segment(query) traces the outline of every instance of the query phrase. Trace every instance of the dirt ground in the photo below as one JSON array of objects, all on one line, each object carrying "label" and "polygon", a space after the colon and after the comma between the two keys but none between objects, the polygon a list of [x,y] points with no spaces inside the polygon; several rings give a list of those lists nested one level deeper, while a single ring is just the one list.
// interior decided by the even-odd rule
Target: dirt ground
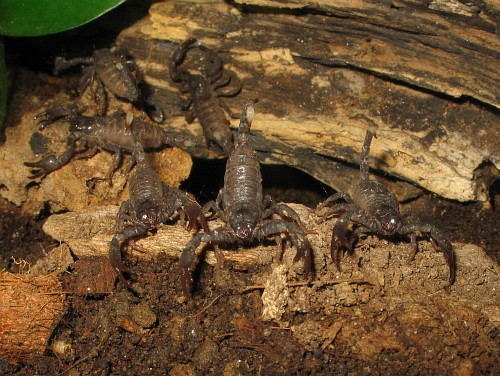
[{"label": "dirt ground", "polygon": [[[478,203],[462,204],[445,200],[428,193],[401,205],[403,209],[411,209],[449,235],[457,257],[457,279],[454,285],[448,286],[448,269],[442,254],[435,251],[426,238],[420,239],[420,251],[413,262],[407,263],[411,248],[409,242],[368,236],[357,242],[353,254],[342,256],[340,273],[330,261],[329,242],[334,221],[317,224],[312,209],[332,192],[313,179],[288,167],[264,166],[263,171],[264,189],[277,200],[296,203],[301,218],[315,231],[308,236],[314,247],[314,276],[308,281],[304,280],[302,262],[293,263],[294,250],[286,248],[282,265],[273,261],[275,245],[271,242],[261,245],[254,244],[227,252],[249,252],[252,248],[260,257],[253,263],[228,261],[222,270],[201,261],[196,271],[193,297],[187,301],[180,290],[178,259],[161,253],[153,258],[128,250],[123,259],[132,269],[131,279],[139,294],[133,293],[115,281],[115,275],[107,269],[107,258],[99,255],[73,258],[65,271],[56,273],[63,284],[60,294],[67,304],[63,317],[55,323],[45,351],[0,358],[0,374],[136,375],[223,375],[384,374],[388,375],[447,374],[464,375],[497,374],[500,367],[500,271],[499,266],[500,184],[492,184],[490,208]],[[41,229],[47,218],[57,211],[57,205],[49,200],[41,207],[39,197],[16,205],[4,199],[0,200],[0,269],[20,276],[42,260],[51,258],[60,242],[49,238]],[[8,148],[9,136],[31,138],[19,124],[35,130],[37,125],[25,120],[38,112],[42,102],[64,88],[67,82],[52,82],[47,75],[18,69],[8,119],[7,143],[0,148]],[[201,201],[213,198],[223,182],[224,161],[195,161],[190,177],[181,185]],[[118,205],[123,198],[115,197],[98,183],[87,182],[87,190],[98,198],[81,206]],[[51,181],[49,177],[41,184],[32,183],[27,192],[50,190]],[[82,175],[88,173],[99,162],[75,161]],[[165,234],[181,224],[174,223],[162,227]],[[68,193],[68,202],[75,199]]]}]

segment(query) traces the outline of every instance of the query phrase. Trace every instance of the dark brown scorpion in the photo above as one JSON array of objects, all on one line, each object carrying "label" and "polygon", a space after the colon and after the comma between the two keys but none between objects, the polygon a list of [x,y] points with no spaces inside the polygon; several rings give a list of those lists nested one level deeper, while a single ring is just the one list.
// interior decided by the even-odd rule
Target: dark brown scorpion
[{"label": "dark brown scorpion", "polygon": [[[221,243],[230,244],[240,242],[250,242],[263,239],[274,234],[280,249],[278,257],[282,254],[280,234],[284,233],[288,235],[297,251],[293,262],[304,259],[304,272],[306,279],[311,269],[311,245],[305,235],[305,229],[297,213],[291,208],[283,203],[275,204],[269,196],[263,197],[260,167],[256,153],[250,144],[250,125],[253,118],[254,110],[253,104],[248,104],[241,116],[237,138],[234,149],[227,162],[224,180],[224,187],[220,190],[216,202],[211,201],[204,206],[203,211],[213,210],[227,224],[212,231],[196,234],[188,243],[180,256],[181,274],[181,283],[185,296],[189,297],[191,286],[193,281],[191,271],[194,262],[195,250],[202,243]],[[215,253],[219,265],[223,263],[223,256],[216,246]],[[281,219],[271,219],[274,214],[280,215]]]},{"label": "dark brown scorpion", "polygon": [[[85,57],[75,58],[67,60],[62,57],[57,57],[55,61],[54,74],[58,74],[63,70],[76,65],[85,65],[81,79],[79,89],[80,95],[95,81],[97,84],[97,99],[98,107],[97,116],[104,116],[106,112],[106,96],[104,88],[106,88],[117,97],[125,100],[131,103],[138,104],[141,108],[145,105],[154,106],[154,112],[148,111],[148,115],[154,122],[162,122],[164,118],[162,109],[151,103],[149,99],[144,103],[143,100],[141,87],[143,83],[142,75],[138,67],[132,60],[128,59],[126,52],[122,49],[117,49],[114,53],[109,49],[105,48],[94,51],[92,57]],[[92,97],[96,98],[94,92]]]},{"label": "dark brown scorpion", "polygon": [[[349,222],[353,222],[356,226],[351,237],[355,239],[361,232],[370,232],[385,236],[405,235],[409,237],[413,246],[413,250],[407,262],[412,262],[418,250],[417,233],[428,234],[435,249],[442,251],[449,267],[449,283],[453,284],[456,272],[455,267],[455,259],[452,244],[436,227],[419,221],[410,211],[400,214],[397,199],[382,183],[369,179],[369,155],[371,142],[375,133],[375,129],[368,129],[363,146],[362,158],[359,181],[353,188],[352,195],[341,192],[334,194],[318,206],[318,212],[323,208],[328,207],[327,211],[319,215],[322,221],[333,215],[340,216],[333,228],[331,247],[331,253],[332,259],[340,270],[340,249],[352,250],[353,241],[349,240],[347,236]],[[331,205],[342,198],[347,202]]]},{"label": "dark brown scorpion", "polygon": [[119,232],[114,236],[110,244],[109,257],[111,264],[118,273],[119,278],[125,285],[129,285],[122,273],[129,273],[130,269],[121,261],[121,248],[124,243],[133,238],[145,235],[148,231],[156,229],[158,225],[166,222],[176,211],[180,212],[181,218],[187,218],[187,231],[191,230],[199,225],[208,232],[208,226],[199,204],[185,193],[179,189],[171,187],[162,181],[146,160],[142,144],[138,140],[135,144],[134,153],[137,165],[136,170],[130,179],[129,184],[130,199],[121,205],[117,218],[117,228]]},{"label": "dark brown scorpion", "polygon": [[211,64],[204,64],[202,71],[203,74],[195,74],[185,70],[179,70],[179,65],[183,63],[187,52],[197,40],[192,38],[187,40],[174,52],[170,66],[170,77],[175,82],[187,84],[187,87],[181,87],[181,92],[185,93],[189,92],[191,97],[183,104],[183,108],[190,109],[186,119],[190,124],[196,117],[200,121],[207,143],[212,141],[222,148],[226,155],[230,155],[233,148],[233,142],[232,133],[229,127],[230,123],[226,118],[223,109],[232,117],[234,117],[229,109],[221,99],[220,97],[230,97],[239,93],[242,86],[238,83],[234,90],[228,91],[219,91],[218,89],[228,85],[233,77],[229,74],[224,75],[223,63],[219,56],[213,51],[202,45],[196,46],[206,54],[206,60]]},{"label": "dark brown scorpion", "polygon": [[[34,169],[32,179],[43,177],[65,165],[78,153],[77,158],[88,158],[94,155],[101,148],[115,153],[114,162],[110,169],[107,178],[109,180],[121,161],[123,152],[131,154],[134,149],[135,140],[140,140],[146,149],[155,149],[166,145],[183,147],[186,142],[175,138],[158,126],[146,123],[137,118],[133,118],[129,126],[127,116],[124,112],[120,110],[109,116],[105,117],[84,116],[80,115],[78,107],[73,104],[68,104],[56,107],[40,114],[36,117],[42,119],[40,123],[40,130],[58,120],[69,120],[71,135],[67,139],[67,147],[65,152],[58,157],[52,154],[37,162],[24,162],[26,166]],[[76,143],[79,139],[83,143],[77,147]]]}]

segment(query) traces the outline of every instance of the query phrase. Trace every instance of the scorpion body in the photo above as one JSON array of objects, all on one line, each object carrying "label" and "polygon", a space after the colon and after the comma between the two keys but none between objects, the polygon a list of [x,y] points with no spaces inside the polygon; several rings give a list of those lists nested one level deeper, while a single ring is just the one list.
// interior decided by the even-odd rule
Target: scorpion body
[{"label": "scorpion body", "polygon": [[[196,234],[186,246],[183,251],[180,259],[181,269],[181,281],[184,294],[189,297],[193,280],[190,270],[193,263],[196,248],[202,243],[224,243],[228,244],[254,241],[263,239],[269,236],[274,235],[281,249],[281,239],[278,234],[286,233],[297,250],[294,260],[304,259],[305,265],[305,274],[307,278],[311,268],[311,246],[305,235],[302,224],[298,215],[293,209],[283,203],[275,204],[269,196],[263,198],[262,189],[260,166],[255,152],[249,143],[249,130],[254,111],[253,105],[249,103],[241,116],[237,140],[234,149],[227,162],[223,188],[219,192],[216,202],[209,202],[204,207],[204,211],[212,210],[227,224],[212,231]],[[216,247],[215,253],[219,264],[223,264],[223,256]],[[279,215],[282,219],[271,219],[273,214]]]},{"label": "scorpion body", "polygon": [[219,56],[213,51],[203,46],[198,46],[207,56],[207,60],[211,64],[205,64],[202,71],[203,74],[197,74],[191,73],[186,70],[178,71],[178,67],[184,60],[187,52],[197,40],[192,38],[185,41],[173,55],[170,67],[170,76],[174,82],[184,83],[188,86],[180,89],[183,92],[189,92],[191,97],[182,107],[187,109],[191,108],[186,117],[189,124],[197,117],[200,122],[207,142],[212,141],[222,148],[226,155],[230,155],[233,148],[232,132],[229,127],[230,123],[224,113],[223,108],[232,116],[231,112],[221,99],[222,96],[233,96],[239,93],[241,86],[238,86],[234,91],[226,92],[218,91],[218,89],[228,85],[231,79],[231,74],[224,77],[223,64]]},{"label": "scorpion body", "polygon": [[[452,244],[442,233],[439,229],[429,224],[423,223],[410,212],[400,213],[397,199],[382,183],[369,179],[369,156],[371,142],[375,133],[374,129],[368,129],[363,146],[359,180],[353,188],[351,195],[343,192],[334,194],[318,206],[318,211],[328,206],[327,211],[319,217],[323,220],[332,215],[340,216],[333,228],[331,247],[331,255],[339,270],[340,268],[339,251],[344,249],[351,251],[353,242],[347,236],[349,221],[358,226],[354,229],[352,238],[356,238],[359,233],[370,232],[385,236],[405,235],[409,237],[413,246],[413,250],[407,262],[412,262],[418,250],[417,233],[428,234],[433,245],[436,249],[442,251],[449,268],[449,284],[453,283],[455,279],[455,259]],[[347,202],[330,206],[342,198]]]},{"label": "scorpion body", "polygon": [[62,57],[57,57],[55,61],[54,73],[58,74],[63,70],[76,65],[84,65],[83,74],[80,80],[80,95],[95,81],[97,85],[98,116],[104,116],[106,112],[106,96],[104,88],[106,88],[117,97],[132,103],[139,104],[142,108],[145,104],[155,106],[154,112],[148,112],[148,116],[155,122],[162,122],[164,118],[162,109],[146,100],[144,104],[140,85],[143,83],[142,75],[138,67],[133,61],[128,59],[124,50],[119,49],[114,52],[108,49],[100,49],[95,51],[91,57],[75,58],[67,60]]},{"label": "scorpion body", "polygon": [[[130,269],[121,261],[121,246],[130,239],[144,235],[149,231],[157,228],[159,224],[166,222],[176,211],[180,211],[181,218],[187,218],[187,231],[191,230],[199,225],[207,232],[208,227],[204,216],[198,203],[192,199],[184,192],[176,188],[171,187],[162,181],[146,160],[142,144],[137,141],[134,145],[134,153],[137,165],[136,170],[130,179],[129,184],[130,199],[121,205],[117,219],[117,227],[119,231],[113,238],[110,244],[109,258],[121,281],[128,285],[122,273],[129,273]],[[129,222],[129,226],[124,225]]]},{"label": "scorpion body", "polygon": [[[64,106],[60,106],[37,115],[37,118],[42,118],[40,131],[57,119],[68,120],[70,124],[70,135],[67,139],[67,147],[65,152],[58,157],[52,154],[37,162],[24,162],[26,166],[34,169],[32,179],[43,177],[67,164],[77,152],[85,150],[76,157],[81,158],[88,158],[96,154],[99,148],[114,152],[115,158],[107,177],[108,181],[121,162],[123,152],[131,154],[134,150],[135,141],[139,140],[146,149],[155,149],[167,145],[182,147],[184,143],[169,134],[159,126],[146,123],[137,118],[132,119],[130,126],[127,125],[128,121],[126,114],[122,111],[118,111],[111,115],[106,117],[83,116],[78,114],[78,107],[72,103]],[[82,146],[77,149],[76,144],[78,140],[82,141]]]}]

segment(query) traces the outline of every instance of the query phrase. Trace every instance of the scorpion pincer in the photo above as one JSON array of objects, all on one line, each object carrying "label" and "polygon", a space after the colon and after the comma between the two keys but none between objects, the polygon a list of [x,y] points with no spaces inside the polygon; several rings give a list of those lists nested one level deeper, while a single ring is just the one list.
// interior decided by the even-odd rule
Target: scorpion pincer
[{"label": "scorpion pincer", "polygon": [[220,97],[233,97],[241,91],[241,85],[239,82],[235,89],[228,91],[217,90],[226,86],[230,83],[232,77],[230,74],[224,75],[224,70],[223,63],[219,56],[213,51],[204,46],[198,46],[206,55],[205,61],[211,64],[205,64],[202,68],[202,74],[197,74],[191,73],[187,70],[179,70],[179,66],[183,63],[187,52],[197,40],[193,38],[187,40],[174,52],[170,66],[170,77],[174,82],[186,84],[188,87],[181,87],[181,92],[185,93],[190,92],[190,97],[182,107],[186,109],[190,109],[185,119],[190,123],[196,118],[200,121],[207,143],[211,141],[221,147],[226,155],[230,155],[233,148],[233,140],[232,133],[229,127],[230,123],[226,118],[223,109],[232,117],[234,117],[230,110]]},{"label": "scorpion pincer", "polygon": [[91,57],[87,57],[75,58],[67,60],[62,57],[57,57],[55,61],[54,74],[58,75],[61,71],[76,65],[84,65],[83,74],[80,80],[80,85],[79,89],[80,95],[95,81],[97,85],[98,116],[104,116],[106,112],[106,96],[104,88],[106,88],[117,97],[132,103],[137,104],[141,107],[145,105],[154,106],[154,112],[148,112],[148,116],[155,122],[162,122],[164,118],[163,110],[152,103],[150,99],[144,101],[142,96],[141,85],[143,85],[143,77],[138,67],[133,60],[129,59],[124,49],[117,49],[114,53],[109,49],[105,48],[103,49],[95,50]]},{"label": "scorpion pincer", "polygon": [[[412,262],[418,250],[417,234],[422,233],[428,235],[435,249],[442,251],[449,268],[449,281],[450,285],[454,283],[456,273],[455,258],[452,245],[439,229],[427,223],[423,223],[410,211],[400,213],[397,199],[382,183],[369,179],[369,155],[371,142],[376,130],[371,128],[367,131],[362,150],[362,161],[360,167],[360,175],[359,180],[352,189],[352,195],[342,192],[336,193],[318,206],[317,213],[327,206],[327,211],[317,215],[322,222],[332,215],[340,216],[333,228],[331,247],[331,253],[332,259],[340,271],[340,250],[344,249],[348,251],[352,250],[353,241],[349,240],[347,236],[349,221],[356,226],[351,237],[355,239],[360,233],[369,232],[384,236],[404,235],[409,237],[413,246],[408,262]],[[342,198],[347,202],[331,205]]]},{"label": "scorpion pincer", "polygon": [[200,205],[185,192],[179,189],[171,187],[162,181],[147,161],[144,152],[142,143],[136,140],[134,154],[137,165],[136,169],[129,182],[129,191],[130,199],[121,204],[117,218],[117,228],[118,232],[110,242],[109,257],[111,264],[118,274],[119,280],[129,287],[129,285],[122,273],[130,273],[129,267],[122,262],[121,255],[121,248],[124,243],[133,238],[144,236],[148,231],[156,229],[159,225],[166,222],[177,210],[182,220],[186,219],[186,227],[189,231],[200,225],[204,231],[208,231],[208,226]]},{"label": "scorpion pincer", "polygon": [[[121,161],[123,152],[131,154],[134,149],[134,140],[137,139],[141,141],[146,149],[155,149],[166,145],[184,147],[186,142],[171,135],[157,125],[146,123],[137,118],[133,118],[130,125],[126,114],[120,110],[109,116],[103,117],[85,116],[79,115],[79,108],[74,104],[59,106],[37,115],[37,118],[41,118],[39,130],[43,129],[57,120],[67,120],[70,125],[70,135],[67,139],[67,147],[65,152],[58,157],[52,154],[37,162],[24,162],[26,166],[34,169],[31,179],[42,178],[65,165],[77,154],[75,158],[89,158],[96,154],[99,148],[113,152],[115,156],[114,161],[107,176],[109,182],[113,173],[118,167]],[[76,146],[76,141],[80,141],[82,145]]]},{"label": "scorpion pincer", "polygon": [[[304,274],[307,279],[311,269],[311,245],[305,235],[306,231],[297,213],[290,207],[282,203],[275,204],[269,196],[263,198],[260,167],[256,153],[249,143],[250,139],[250,126],[254,113],[253,104],[247,104],[241,116],[237,138],[234,149],[227,162],[224,180],[224,187],[220,190],[216,202],[211,201],[204,206],[203,211],[213,210],[226,224],[212,231],[196,234],[185,247],[180,257],[181,277],[181,283],[184,295],[188,298],[193,280],[191,272],[194,262],[195,251],[202,242],[215,244],[222,243],[229,244],[255,241],[274,235],[279,247],[278,258],[282,255],[280,234],[287,234],[298,251],[294,258],[294,262],[304,258]],[[216,246],[215,253],[219,265],[223,264],[223,256]],[[281,219],[272,219],[273,214],[279,215]]]}]

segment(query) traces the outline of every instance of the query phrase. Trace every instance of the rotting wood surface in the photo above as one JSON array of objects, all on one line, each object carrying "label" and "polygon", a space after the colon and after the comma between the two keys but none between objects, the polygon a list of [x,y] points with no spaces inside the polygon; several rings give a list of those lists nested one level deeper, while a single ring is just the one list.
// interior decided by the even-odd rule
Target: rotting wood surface
[{"label": "rotting wood surface", "polygon": [[[433,1],[425,7],[404,1],[376,4],[365,1],[338,3],[334,6],[324,2],[290,2],[258,1],[248,5],[217,1],[203,2],[170,1],[152,4],[149,15],[121,33],[116,43],[127,47],[145,74],[146,81],[158,89],[155,97],[169,113],[168,123],[179,132],[194,134],[203,139],[197,122],[187,125],[180,111],[179,89],[169,80],[168,67],[173,50],[187,37],[196,36],[204,44],[218,51],[243,84],[243,93],[226,101],[237,114],[248,100],[259,98],[253,125],[254,141],[262,163],[291,165],[308,173],[338,190],[348,190],[358,171],[350,166],[359,163],[359,153],[366,128],[375,125],[380,129],[372,146],[373,166],[447,198],[459,200],[487,200],[487,186],[477,178],[485,164],[500,165],[498,116],[500,81],[497,70],[500,43],[495,31],[494,4],[487,9],[455,2]],[[189,152],[195,156],[214,157],[201,143]],[[482,107],[472,102],[486,103]]]}]

